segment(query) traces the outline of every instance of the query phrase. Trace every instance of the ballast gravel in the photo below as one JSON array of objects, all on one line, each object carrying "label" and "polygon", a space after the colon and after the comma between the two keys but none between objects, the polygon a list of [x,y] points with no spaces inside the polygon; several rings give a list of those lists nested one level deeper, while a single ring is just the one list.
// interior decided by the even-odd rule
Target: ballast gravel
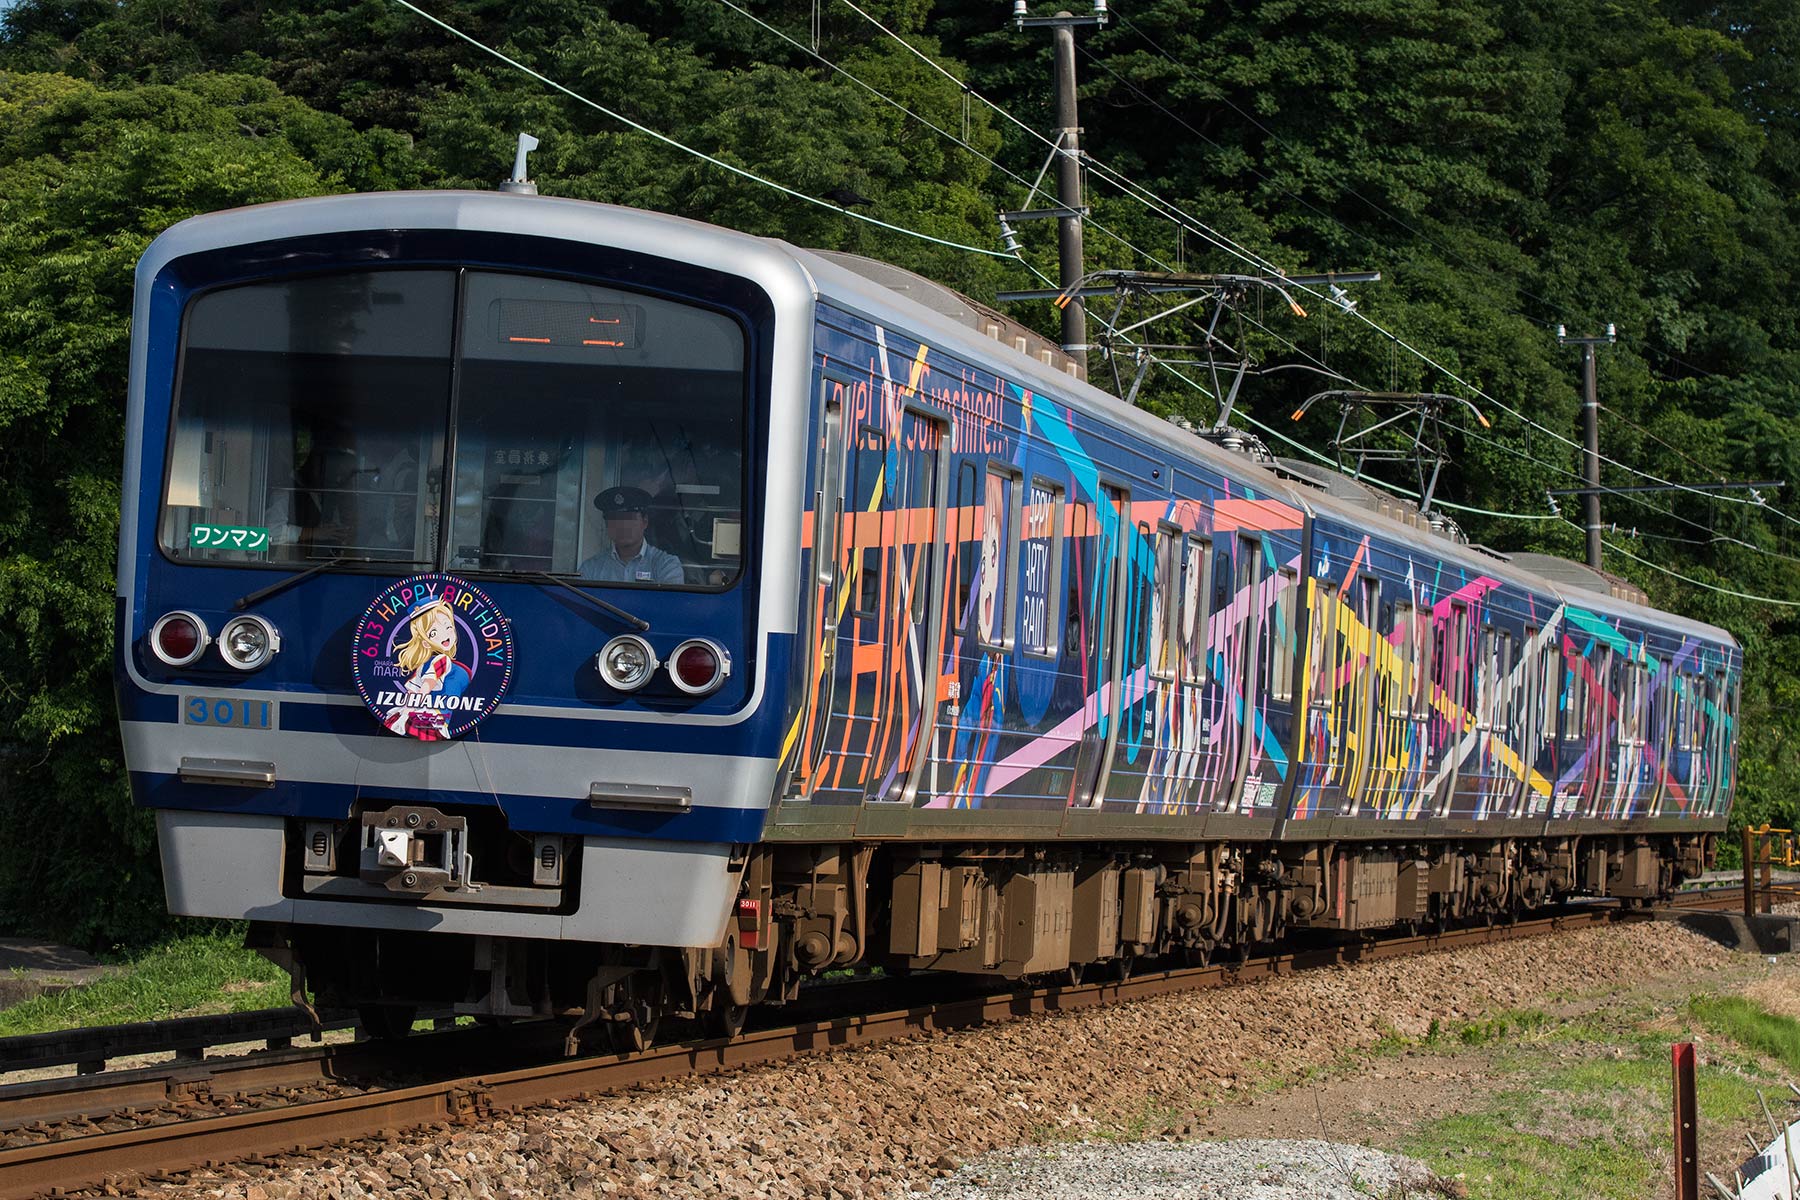
[{"label": "ballast gravel", "polygon": [[[1730,952],[1670,922],[1586,930],[1339,968],[803,1058],[726,1075],[669,1082],[459,1126],[411,1131],[322,1150],[192,1172],[175,1182],[131,1183],[116,1190],[145,1196],[252,1200],[529,1200],[541,1197],[893,1198],[955,1176],[960,1165],[987,1151],[1035,1143],[1072,1143],[1135,1127],[1151,1137],[1201,1134],[1207,1107],[1263,1079],[1326,1063],[1393,1033],[1415,1036],[1495,1010],[1542,1005],[1551,995],[1589,993],[1724,966]],[[1220,1196],[1239,1196],[1262,1179],[1254,1152],[1230,1149],[1229,1169],[1214,1176]]]},{"label": "ballast gravel", "polygon": [[1436,1175],[1421,1162],[1367,1148],[1313,1139],[1241,1139],[1227,1142],[1165,1143],[1087,1143],[986,1154],[928,1191],[931,1200],[1252,1200],[1361,1200],[1444,1195]]}]

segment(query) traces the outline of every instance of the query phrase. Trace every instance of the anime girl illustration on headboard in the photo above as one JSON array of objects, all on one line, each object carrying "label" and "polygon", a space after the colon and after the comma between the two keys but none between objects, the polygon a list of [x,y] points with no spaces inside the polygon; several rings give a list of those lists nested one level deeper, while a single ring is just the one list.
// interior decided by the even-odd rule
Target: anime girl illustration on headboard
[{"label": "anime girl illustration on headboard", "polygon": [[446,721],[442,699],[461,696],[470,683],[470,671],[456,660],[458,641],[453,610],[443,595],[419,595],[407,615],[409,635],[396,649],[395,661],[404,675],[403,694],[412,703],[391,709],[382,722],[395,733],[426,740],[439,740],[445,737]]}]

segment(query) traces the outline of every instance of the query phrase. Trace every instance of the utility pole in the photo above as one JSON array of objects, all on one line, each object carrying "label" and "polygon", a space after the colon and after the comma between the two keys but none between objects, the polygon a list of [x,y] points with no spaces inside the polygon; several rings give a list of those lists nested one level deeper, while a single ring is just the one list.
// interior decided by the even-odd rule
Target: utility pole
[{"label": "utility pole", "polygon": [[[1002,215],[1004,220],[1053,215],[1059,220],[1060,285],[1065,289],[1078,289],[1084,275],[1083,218],[1085,212],[1081,196],[1079,124],[1075,60],[1074,28],[1084,26],[1104,26],[1107,21],[1107,0],[1093,0],[1093,15],[1077,17],[1064,9],[1052,17],[1033,17],[1028,14],[1028,0],[1013,0],[1014,28],[1049,27],[1054,40],[1056,111],[1055,149],[1059,208]],[[1062,308],[1062,349],[1078,361],[1085,378],[1087,345],[1085,308],[1078,294]]]},{"label": "utility pole", "polygon": [[1602,564],[1601,521],[1599,499],[1601,489],[1598,431],[1597,370],[1596,352],[1598,347],[1616,343],[1616,326],[1608,322],[1604,336],[1569,337],[1564,325],[1557,325],[1557,337],[1559,345],[1574,345],[1582,347],[1584,372],[1584,411],[1586,502],[1585,506],[1587,565],[1598,571]]}]

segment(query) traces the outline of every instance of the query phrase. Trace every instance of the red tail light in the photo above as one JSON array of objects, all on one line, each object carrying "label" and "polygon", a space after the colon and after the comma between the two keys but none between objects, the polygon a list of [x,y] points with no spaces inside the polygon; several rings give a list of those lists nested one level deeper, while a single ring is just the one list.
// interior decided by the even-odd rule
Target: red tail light
[{"label": "red tail light", "polygon": [[183,667],[197,660],[210,643],[210,636],[203,621],[192,613],[179,609],[161,617],[152,627],[148,641],[153,654],[163,663],[172,667]]},{"label": "red tail light", "polygon": [[730,660],[728,654],[713,642],[703,639],[692,639],[675,648],[667,661],[671,679],[679,689],[691,695],[700,696],[716,690],[730,674]]}]

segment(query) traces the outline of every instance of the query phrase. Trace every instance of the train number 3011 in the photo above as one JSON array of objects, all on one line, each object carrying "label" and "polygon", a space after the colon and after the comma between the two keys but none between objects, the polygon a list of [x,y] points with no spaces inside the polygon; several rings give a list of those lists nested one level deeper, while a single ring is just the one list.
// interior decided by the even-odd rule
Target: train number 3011
[{"label": "train number 3011", "polygon": [[271,729],[276,707],[272,701],[210,696],[193,695],[182,697],[183,723],[188,724],[266,730]]}]

